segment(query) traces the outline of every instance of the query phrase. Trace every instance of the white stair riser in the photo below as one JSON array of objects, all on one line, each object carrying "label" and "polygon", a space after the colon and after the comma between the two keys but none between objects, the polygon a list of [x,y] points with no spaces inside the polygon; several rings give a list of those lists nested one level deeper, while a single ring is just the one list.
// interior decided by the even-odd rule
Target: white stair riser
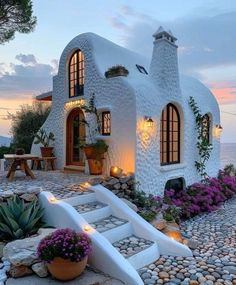
[{"label": "white stair riser", "polygon": [[132,234],[132,228],[130,223],[126,223],[122,225],[111,229],[107,231],[101,233],[105,237],[112,243],[123,238],[124,236],[124,238]]},{"label": "white stair riser", "polygon": [[75,206],[83,204],[85,204],[97,201],[96,199],[96,195],[93,193],[89,193],[87,194],[79,195],[79,196],[66,199],[63,199],[63,201],[71,205],[71,206]]},{"label": "white stair riser", "polygon": [[159,259],[160,256],[158,248],[157,243],[154,243],[154,244],[147,248],[127,258],[127,259],[132,266],[137,270],[150,264],[154,262]]},{"label": "white stair riser", "polygon": [[112,214],[111,209],[109,206],[107,206],[105,207],[91,211],[84,213],[82,213],[83,218],[87,221],[87,222],[92,223],[95,221],[105,218]]}]

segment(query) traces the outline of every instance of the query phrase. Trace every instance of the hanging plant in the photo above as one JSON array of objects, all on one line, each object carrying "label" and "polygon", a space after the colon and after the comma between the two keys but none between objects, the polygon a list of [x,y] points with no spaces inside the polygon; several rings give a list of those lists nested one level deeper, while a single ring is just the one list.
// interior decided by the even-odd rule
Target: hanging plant
[{"label": "hanging plant", "polygon": [[209,142],[209,138],[206,134],[208,133],[208,126],[204,123],[205,117],[205,115],[202,115],[198,106],[193,97],[189,97],[189,104],[192,110],[195,117],[195,128],[197,131],[197,141],[196,146],[198,150],[199,158],[199,159],[195,161],[195,166],[197,170],[197,172],[201,175],[202,179],[204,179],[208,177],[208,175],[206,171],[206,162],[209,160],[212,148],[213,148],[211,143]]}]

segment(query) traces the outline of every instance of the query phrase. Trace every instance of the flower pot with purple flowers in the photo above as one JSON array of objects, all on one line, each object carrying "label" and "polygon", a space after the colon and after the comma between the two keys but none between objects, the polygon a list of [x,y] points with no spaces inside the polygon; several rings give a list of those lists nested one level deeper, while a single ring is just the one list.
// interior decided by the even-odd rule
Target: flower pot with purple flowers
[{"label": "flower pot with purple flowers", "polygon": [[47,267],[52,276],[59,280],[67,281],[73,279],[77,277],[83,272],[85,268],[87,263],[88,257],[91,251],[91,241],[87,234],[77,232],[73,230],[67,228],[65,229],[59,229],[45,237],[41,240],[38,246],[38,257],[47,264]]}]

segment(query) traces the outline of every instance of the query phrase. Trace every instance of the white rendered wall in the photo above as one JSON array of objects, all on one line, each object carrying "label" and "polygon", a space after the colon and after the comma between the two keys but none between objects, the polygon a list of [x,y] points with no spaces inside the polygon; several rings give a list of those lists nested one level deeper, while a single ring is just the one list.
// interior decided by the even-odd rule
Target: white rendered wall
[{"label": "white rendered wall", "polygon": [[[55,154],[57,158],[57,168],[61,169],[65,166],[66,148],[66,119],[70,111],[77,106],[68,106],[64,103],[82,98],[88,99],[91,94],[95,93],[98,108],[111,111],[111,137],[103,137],[109,145],[109,155],[106,160],[106,172],[110,164],[119,166],[127,172],[134,171],[137,179],[141,185],[140,190],[155,194],[162,194],[167,181],[174,178],[183,177],[188,185],[201,179],[195,168],[194,163],[197,158],[195,120],[192,111],[188,104],[189,97],[193,96],[201,110],[202,114],[210,113],[212,117],[212,126],[220,123],[219,108],[215,98],[208,89],[197,80],[183,76],[179,78],[176,47],[165,40],[155,41],[154,51],[164,50],[164,56],[154,56],[151,63],[151,76],[139,73],[135,65],[140,63],[148,70],[145,61],[135,54],[93,34],[83,34],[73,39],[67,46],[61,56],[58,75],[53,78],[53,95],[52,110],[43,127],[47,130],[55,133]],[[172,103],[176,105],[179,111],[181,119],[181,160],[180,164],[165,166],[160,166],[160,154],[159,137],[161,112],[168,103]],[[78,47],[84,53],[85,61],[85,96],[69,99],[68,92],[68,62],[71,55]],[[213,150],[207,166],[207,171],[210,176],[215,176],[219,168],[219,139],[212,136]],[[114,64],[122,64],[127,67],[130,73],[127,77],[105,78],[103,73]],[[154,121],[154,127],[149,129],[144,127],[144,116],[151,116]],[[160,72],[161,66],[169,78],[163,78],[163,73],[159,76],[154,72]],[[36,154],[39,150],[39,145],[33,145],[32,152]]]}]

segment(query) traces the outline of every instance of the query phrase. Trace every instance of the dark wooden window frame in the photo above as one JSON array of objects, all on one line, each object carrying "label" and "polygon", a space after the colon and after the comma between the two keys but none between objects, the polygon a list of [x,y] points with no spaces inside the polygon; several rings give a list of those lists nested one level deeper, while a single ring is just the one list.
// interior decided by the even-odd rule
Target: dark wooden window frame
[{"label": "dark wooden window frame", "polygon": [[[160,131],[160,162],[161,166],[167,165],[180,163],[180,144],[181,140],[180,127],[181,124],[180,117],[178,110],[174,104],[168,103],[170,104],[166,105],[162,112],[160,124],[161,124]],[[175,110],[177,116],[178,122],[177,120],[178,125],[177,132],[177,141],[173,141],[173,133],[174,133],[173,129],[173,125],[174,121],[170,121],[170,111],[172,111]],[[167,117],[166,119],[167,123],[166,136],[166,141],[164,141],[164,134],[163,127],[164,123],[163,118],[164,113],[165,109],[167,113]],[[173,160],[173,152],[174,154],[173,146],[173,142],[177,142],[178,144],[177,155],[178,159],[174,161]],[[163,152],[165,143],[166,145],[166,153],[167,157],[166,162],[163,162],[164,158],[164,152]],[[170,123],[172,123],[172,131],[170,131]],[[172,148],[170,148],[171,142],[172,144]],[[170,140],[171,135],[172,136],[172,140]],[[173,117],[173,112],[172,114],[172,119]],[[172,160],[171,158],[172,155]]]},{"label": "dark wooden window frame", "polygon": [[[101,132],[103,136],[110,136],[111,134],[111,115],[110,111],[103,111],[102,114],[102,128]],[[105,126],[105,120],[109,120],[108,121],[107,123],[108,127]]]},{"label": "dark wooden window frame", "polygon": [[[69,86],[69,98],[73,98],[79,96],[83,96],[84,94],[84,56],[81,50],[79,49],[72,54],[70,58],[68,70]],[[76,63],[71,63],[75,55],[76,57]],[[72,72],[71,70],[72,66],[74,66],[74,70]],[[74,84],[77,83],[77,86]],[[71,93],[73,92],[74,94]],[[81,83],[82,81],[82,85]]]}]

